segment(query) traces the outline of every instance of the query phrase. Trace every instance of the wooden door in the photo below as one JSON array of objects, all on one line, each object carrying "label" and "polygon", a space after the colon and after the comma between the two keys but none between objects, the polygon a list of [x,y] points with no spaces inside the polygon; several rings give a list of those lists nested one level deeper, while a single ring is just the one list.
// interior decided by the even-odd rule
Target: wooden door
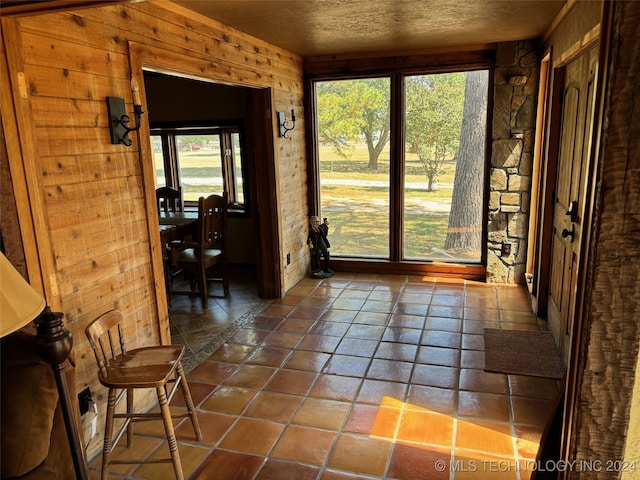
[{"label": "wooden door", "polygon": [[598,56],[598,48],[592,48],[556,71],[555,75],[563,75],[563,87],[561,93],[561,110],[559,140],[555,186],[553,197],[553,230],[551,243],[550,276],[547,312],[549,325],[560,351],[563,360],[567,365],[573,315],[575,308],[575,297],[586,196],[586,171],[588,173],[595,87],[595,78]]}]

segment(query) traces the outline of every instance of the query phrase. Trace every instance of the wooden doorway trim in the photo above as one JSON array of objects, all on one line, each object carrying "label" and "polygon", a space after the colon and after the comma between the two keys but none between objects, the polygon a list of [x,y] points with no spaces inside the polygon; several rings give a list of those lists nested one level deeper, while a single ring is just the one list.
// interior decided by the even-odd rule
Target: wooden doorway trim
[{"label": "wooden doorway trim", "polygon": [[557,159],[560,140],[559,129],[562,107],[559,93],[564,83],[563,69],[553,69],[551,75],[551,90],[549,94],[549,118],[547,132],[546,149],[540,202],[538,233],[539,245],[537,249],[536,270],[534,274],[536,302],[535,314],[540,317],[546,318],[547,308],[547,298],[549,286],[551,247],[553,227],[553,200],[555,179],[557,174]]},{"label": "wooden doorway trim", "polygon": [[[0,108],[2,112],[1,120],[5,144],[2,154],[6,154],[10,171],[19,229],[14,238],[22,244],[28,280],[31,286],[44,296],[52,310],[60,309],[60,299],[57,286],[48,220],[43,205],[44,201],[41,184],[41,171],[37,165],[37,152],[30,95],[27,90],[24,74],[24,60],[21,36],[17,19],[11,15],[6,15],[3,9],[2,28],[0,43],[0,75],[3,79],[0,85]],[[15,263],[17,258],[9,258]],[[14,47],[7,49],[7,44]]]},{"label": "wooden doorway trim", "polygon": [[[258,276],[258,294],[264,298],[280,298],[283,290],[281,264],[279,258],[279,227],[277,216],[277,196],[276,167],[274,159],[272,108],[273,100],[273,89],[257,84],[251,84],[240,79],[236,81],[215,69],[215,65],[210,62],[145,45],[133,43],[129,44],[130,63],[133,75],[139,79],[138,83],[143,90],[142,74],[144,69],[206,82],[214,82],[232,86],[251,88],[250,109],[246,126],[249,149],[247,157],[250,174],[251,208],[256,234],[256,252]],[[147,172],[143,163],[145,193],[149,223],[149,228],[155,228],[155,188],[152,172]],[[161,284],[163,276],[162,265],[154,260],[154,274]],[[149,134],[147,123],[141,129],[141,135]],[[152,249],[159,240],[151,236]],[[150,155],[151,151],[144,153],[141,148],[141,155]],[[159,243],[155,247],[160,251]]]},{"label": "wooden doorway trim", "polygon": [[537,312],[537,279],[535,274],[538,270],[540,260],[537,254],[539,247],[539,234],[542,218],[541,203],[543,188],[542,182],[543,178],[542,170],[546,133],[547,108],[550,90],[549,80],[551,75],[551,51],[548,51],[541,60],[537,110],[536,119],[534,152],[533,159],[531,201],[527,247],[527,256],[525,273],[526,283],[531,295],[533,311]]},{"label": "wooden doorway trim", "polygon": [[252,207],[252,216],[256,234],[258,291],[260,298],[281,298],[284,292],[283,277],[280,258],[280,247],[278,225],[278,213],[277,209],[279,193],[276,171],[273,123],[274,116],[272,89],[251,89],[249,97],[250,118],[247,124],[247,134],[249,139],[247,149],[250,158],[255,159],[248,165]]}]

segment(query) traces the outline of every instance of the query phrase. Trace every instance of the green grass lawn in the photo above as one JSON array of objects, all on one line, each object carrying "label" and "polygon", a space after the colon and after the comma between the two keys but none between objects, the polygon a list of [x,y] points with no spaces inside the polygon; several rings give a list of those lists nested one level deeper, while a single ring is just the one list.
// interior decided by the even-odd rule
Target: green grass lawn
[{"label": "green grass lawn", "polygon": [[[388,147],[380,156],[377,171],[368,170],[368,153],[363,143],[355,149],[350,159],[341,159],[328,147],[320,147],[320,169],[322,216],[330,219],[329,237],[332,255],[389,257],[389,187],[330,184],[331,180],[373,181],[388,184],[390,180],[390,168]],[[445,257],[437,251],[443,249],[448,226],[448,206],[451,202],[454,165],[450,165],[438,181],[447,185],[439,187],[437,183],[434,191],[429,192],[424,188],[409,187],[405,189],[404,244],[404,257],[409,258],[432,259]],[[409,156],[405,162],[405,183],[427,183],[424,171],[417,158]]]},{"label": "green grass lawn", "polygon": [[[362,143],[357,145],[349,159],[341,159],[331,147],[320,146],[319,151],[320,174],[322,179],[332,179],[339,178],[344,179],[367,180],[389,181],[390,164],[389,147],[387,146],[382,152],[378,160],[378,171],[372,171],[368,169],[369,158],[366,144]],[[405,182],[427,182],[423,167],[415,154],[407,154],[405,161]],[[453,161],[445,166],[445,171],[436,181],[449,184],[454,182],[455,165]]]},{"label": "green grass lawn", "polygon": [[[388,185],[390,177],[389,148],[385,149],[380,157],[377,171],[369,171],[368,166],[368,153],[363,143],[354,148],[353,155],[347,160],[339,158],[329,147],[320,146],[320,165],[322,216],[328,217],[330,222],[329,235],[332,255],[389,257],[389,188],[379,186],[345,185],[321,185],[324,180],[342,180],[383,182]],[[429,192],[424,188],[409,187],[405,189],[405,223],[404,227],[405,257],[427,259],[445,258],[436,250],[443,248],[448,225],[448,207],[453,193],[452,188],[455,164],[447,165],[447,170],[437,181],[435,191]],[[216,158],[217,153],[212,151],[180,152],[182,178],[202,178],[221,177],[221,169]],[[420,163],[415,156],[408,156],[405,169],[405,183],[426,183],[426,177]],[[201,194],[204,186],[183,181],[183,188],[185,199]],[[162,153],[154,153],[156,166],[162,167]],[[161,167],[157,174],[162,175]]]},{"label": "green grass lawn", "polygon": [[[328,238],[331,244],[330,254],[338,255],[388,257],[389,229],[386,223],[389,217],[378,217],[372,219],[371,215],[356,211],[341,210],[343,211],[325,211],[330,221]],[[432,248],[443,249],[448,223],[448,217],[443,215],[405,215],[405,258],[445,258]]]}]

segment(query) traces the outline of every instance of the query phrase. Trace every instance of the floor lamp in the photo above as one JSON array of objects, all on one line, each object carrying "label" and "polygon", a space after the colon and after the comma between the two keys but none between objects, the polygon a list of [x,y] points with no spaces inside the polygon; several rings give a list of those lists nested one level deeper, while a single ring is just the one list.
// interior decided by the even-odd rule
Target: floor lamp
[{"label": "floor lamp", "polygon": [[41,358],[51,365],[55,379],[77,480],[88,480],[87,462],[80,440],[76,418],[70,397],[68,386],[64,372],[67,360],[72,348],[72,335],[62,321],[64,314],[51,311],[44,298],[28,284],[2,253],[0,253],[0,338],[8,335],[27,325],[30,321],[35,321],[37,332],[35,343],[36,351]]}]

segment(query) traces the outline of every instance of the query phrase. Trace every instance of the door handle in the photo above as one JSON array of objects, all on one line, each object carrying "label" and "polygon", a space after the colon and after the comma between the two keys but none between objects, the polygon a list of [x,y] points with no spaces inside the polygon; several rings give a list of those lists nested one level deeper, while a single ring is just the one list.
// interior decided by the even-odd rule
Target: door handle
[{"label": "door handle", "polygon": [[573,242],[575,233],[575,229],[573,225],[571,226],[571,230],[569,230],[565,228],[562,230],[561,235],[564,238],[570,237],[570,242]]},{"label": "door handle", "polygon": [[569,208],[565,213],[565,215],[570,217],[570,221],[574,224],[577,220],[577,214],[578,202],[575,200],[570,203]]}]

